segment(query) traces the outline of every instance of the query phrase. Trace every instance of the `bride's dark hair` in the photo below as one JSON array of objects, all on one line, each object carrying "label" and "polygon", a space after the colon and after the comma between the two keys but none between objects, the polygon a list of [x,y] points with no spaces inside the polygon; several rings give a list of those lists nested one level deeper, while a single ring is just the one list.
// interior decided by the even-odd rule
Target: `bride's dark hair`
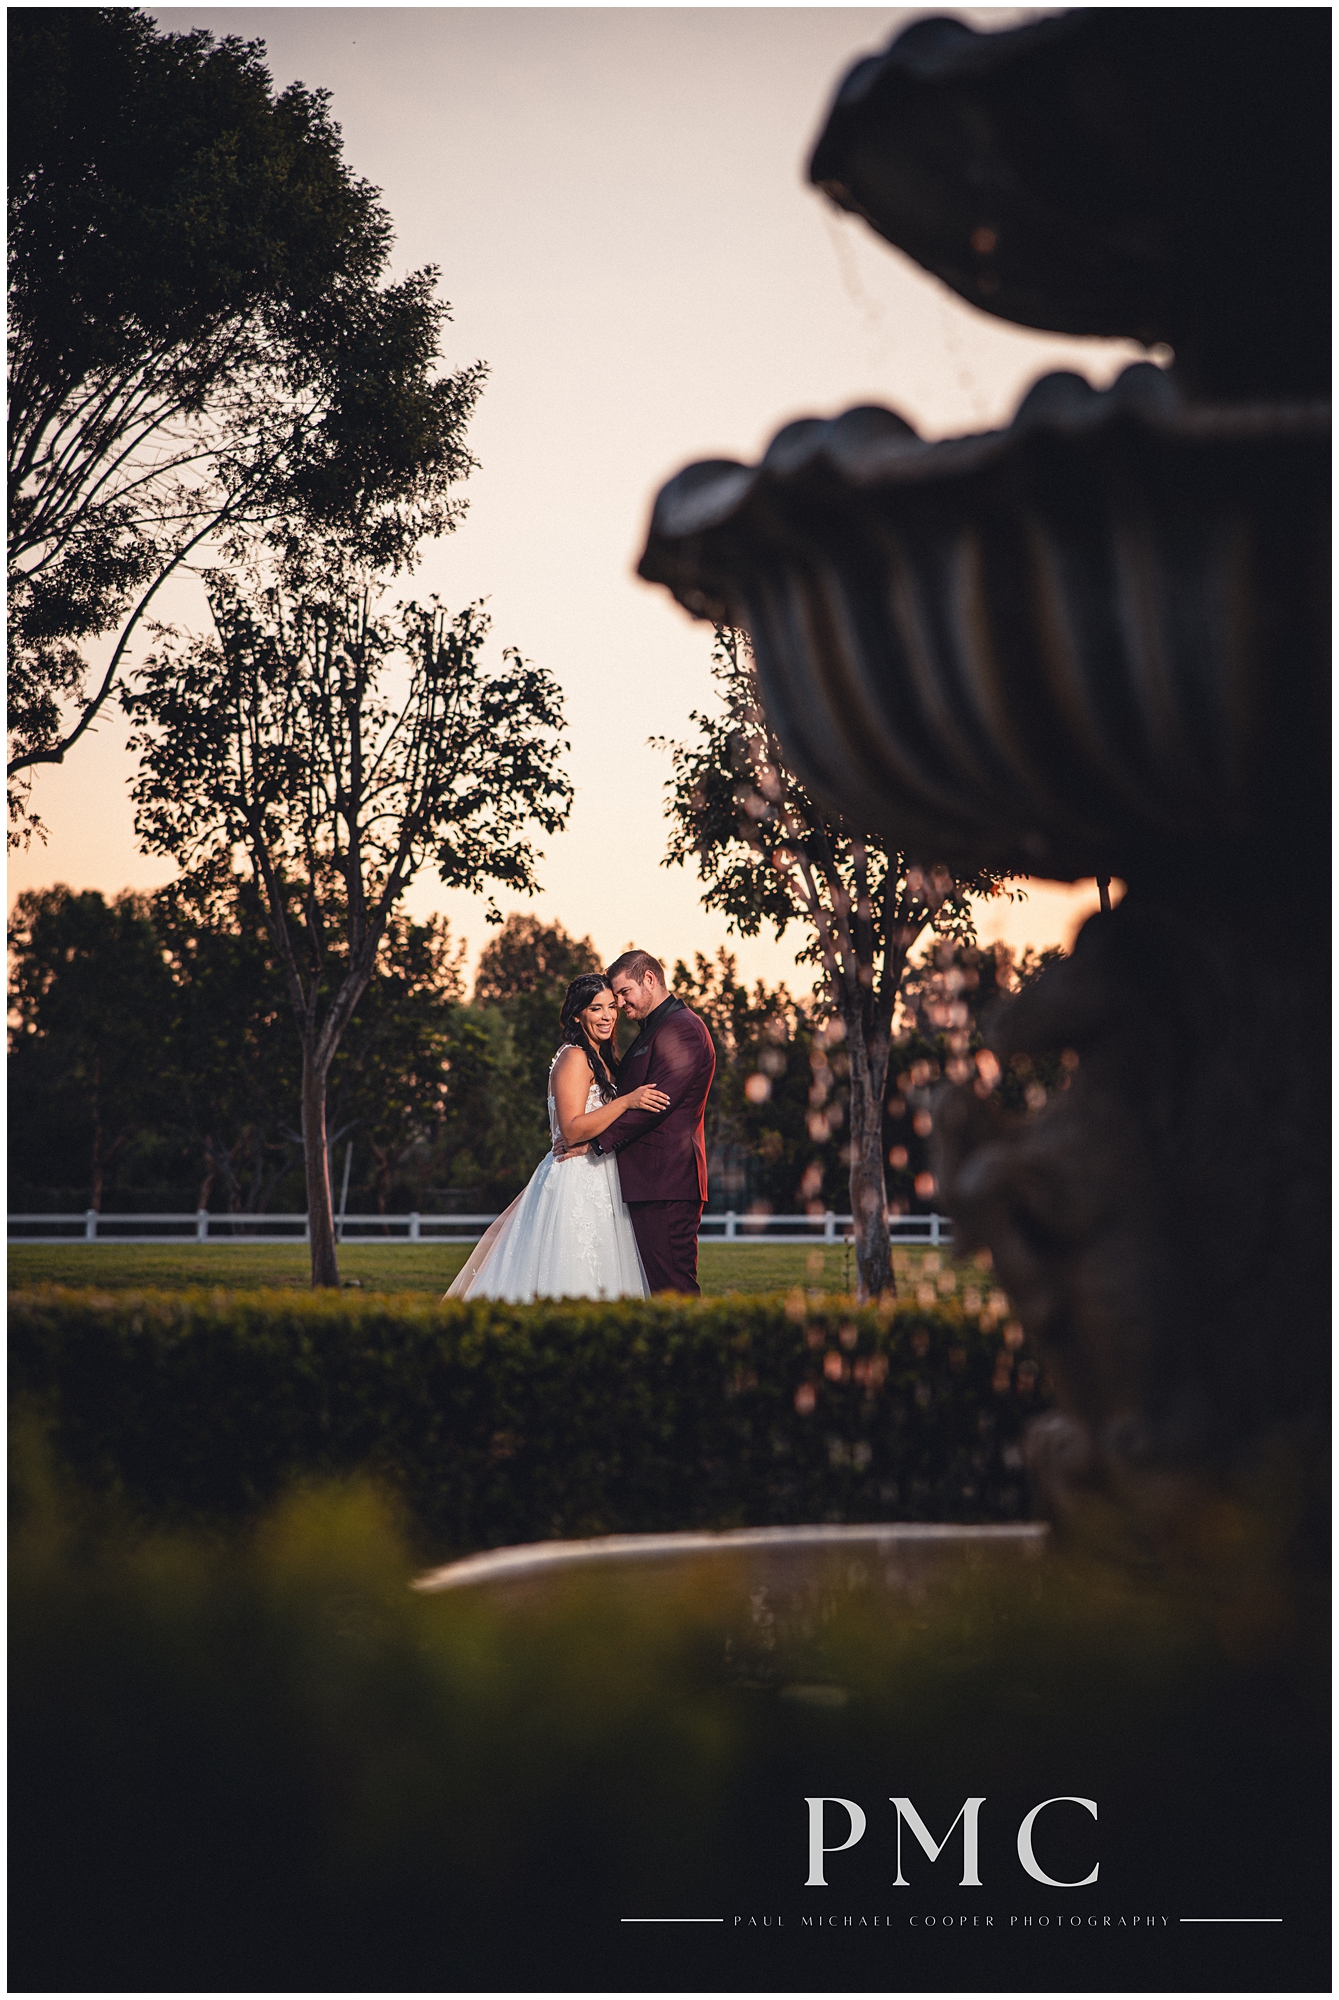
[{"label": "bride's dark hair", "polygon": [[562,1045],[579,1047],[586,1056],[603,1103],[611,1101],[617,1093],[612,1072],[606,1060],[584,1029],[579,1018],[600,992],[610,990],[608,979],[601,973],[589,973],[578,976],[568,987],[561,1010]]}]

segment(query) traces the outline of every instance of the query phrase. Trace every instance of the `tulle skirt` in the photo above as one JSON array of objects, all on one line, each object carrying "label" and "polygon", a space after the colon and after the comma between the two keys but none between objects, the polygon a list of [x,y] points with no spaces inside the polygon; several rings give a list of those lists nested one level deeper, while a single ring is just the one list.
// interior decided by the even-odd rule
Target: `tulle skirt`
[{"label": "tulle skirt", "polygon": [[537,1168],[525,1190],[485,1234],[446,1295],[450,1298],[494,1298],[520,1302],[537,1298],[647,1296],[648,1288],[626,1204],[622,1200],[615,1158],[585,1152],[559,1161],[550,1154]]}]

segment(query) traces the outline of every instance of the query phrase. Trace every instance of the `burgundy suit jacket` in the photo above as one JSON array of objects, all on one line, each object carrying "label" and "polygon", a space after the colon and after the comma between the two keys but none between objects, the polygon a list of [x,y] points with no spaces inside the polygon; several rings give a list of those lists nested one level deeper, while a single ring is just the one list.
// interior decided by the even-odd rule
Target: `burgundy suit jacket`
[{"label": "burgundy suit jacket", "polygon": [[617,1081],[620,1094],[649,1083],[669,1095],[670,1105],[664,1112],[628,1110],[598,1136],[599,1151],[617,1154],[623,1201],[706,1201],[707,1177],[703,1126],[705,1107],[715,1068],[714,1047],[706,1024],[680,1001],[640,1035],[619,1066]]}]

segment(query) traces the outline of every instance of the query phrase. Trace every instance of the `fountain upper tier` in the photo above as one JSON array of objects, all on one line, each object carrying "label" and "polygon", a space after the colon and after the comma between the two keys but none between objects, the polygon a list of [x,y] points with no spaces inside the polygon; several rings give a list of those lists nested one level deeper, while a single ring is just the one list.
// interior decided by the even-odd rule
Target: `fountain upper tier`
[{"label": "fountain upper tier", "polygon": [[1329,412],[1324,404],[1186,405],[1163,372],[1141,363],[1103,393],[1068,374],[1043,378],[1005,431],[928,443],[891,411],[868,408],[786,426],[754,469],[719,461],[688,466],[660,492],[639,574],[667,585],[693,614],[749,629],[769,712],[801,777],[848,817],[927,857],[1068,879],[1268,850],[1313,838],[1327,799]]},{"label": "fountain upper tier", "polygon": [[813,155],[810,177],[828,194],[978,307],[1002,318],[1049,330],[1171,343],[1187,387],[1203,398],[1327,395],[1330,372],[1330,15],[1328,9],[1249,8],[1085,8],[1006,31],[977,34],[957,20],[922,19],[845,77]]}]

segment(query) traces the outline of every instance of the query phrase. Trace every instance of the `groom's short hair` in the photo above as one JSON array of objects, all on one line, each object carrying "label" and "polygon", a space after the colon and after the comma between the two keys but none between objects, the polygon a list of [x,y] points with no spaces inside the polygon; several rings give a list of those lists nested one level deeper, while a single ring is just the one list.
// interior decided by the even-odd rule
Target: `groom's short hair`
[{"label": "groom's short hair", "polygon": [[647,952],[633,949],[620,955],[607,969],[605,976],[611,983],[616,976],[626,974],[636,983],[641,983],[653,972],[659,983],[665,985],[664,966]]}]

